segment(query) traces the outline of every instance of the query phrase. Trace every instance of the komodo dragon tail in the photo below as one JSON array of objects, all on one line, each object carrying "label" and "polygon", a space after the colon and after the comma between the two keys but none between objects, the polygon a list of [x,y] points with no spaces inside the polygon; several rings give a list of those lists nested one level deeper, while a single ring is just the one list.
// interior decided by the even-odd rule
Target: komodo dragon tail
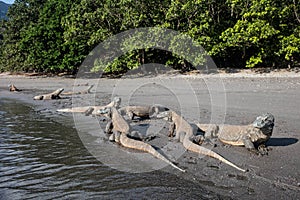
[{"label": "komodo dragon tail", "polygon": [[129,148],[136,149],[147,152],[151,154],[155,157],[162,160],[170,165],[175,168],[181,171],[181,172],[185,172],[186,171],[178,167],[173,163],[163,156],[158,152],[150,145],[141,141],[135,140],[128,137],[127,136],[126,134],[121,134],[120,139],[120,143],[125,147]]},{"label": "komodo dragon tail", "polygon": [[187,140],[183,142],[183,144],[186,149],[196,153],[205,155],[219,160],[224,163],[233,167],[243,172],[245,172],[248,170],[245,170],[237,166],[231,162],[227,160],[218,154],[206,148],[196,144],[191,141],[187,139]]},{"label": "komodo dragon tail", "polygon": [[82,113],[86,112],[89,108],[93,108],[96,112],[96,110],[100,110],[105,108],[108,107],[112,107],[114,106],[118,108],[121,102],[121,98],[119,97],[114,97],[113,101],[105,106],[91,106],[77,107],[61,109],[56,110],[59,112],[67,112],[78,113]]},{"label": "komodo dragon tail", "polygon": [[86,111],[86,110],[90,108],[89,106],[84,106],[86,107],[75,107],[71,108],[59,109],[56,111],[61,112],[69,112],[76,113],[74,112],[78,113],[77,112],[81,113]]}]

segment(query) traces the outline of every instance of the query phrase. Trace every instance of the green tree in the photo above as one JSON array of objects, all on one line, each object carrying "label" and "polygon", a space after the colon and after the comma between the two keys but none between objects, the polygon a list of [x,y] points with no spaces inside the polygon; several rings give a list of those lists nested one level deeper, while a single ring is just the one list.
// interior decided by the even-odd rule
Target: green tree
[{"label": "green tree", "polygon": [[62,18],[69,13],[69,11],[74,1],[60,0],[48,0],[40,10],[39,15],[37,22],[32,23],[28,26],[27,30],[22,32],[20,43],[20,48],[22,52],[26,52],[26,58],[23,65],[26,69],[34,69],[39,71],[50,72],[73,71],[73,66],[71,61],[66,59],[65,56],[69,50],[64,44],[64,40],[63,36],[64,32],[64,29],[61,25]]},{"label": "green tree", "polygon": [[[299,26],[300,22],[299,16],[300,4],[295,0],[256,0],[252,1],[246,0],[175,0],[151,1],[143,0],[139,1],[133,0],[74,0],[16,0],[9,10],[7,21],[2,21],[1,30],[3,37],[0,44],[0,71],[28,71],[61,72],[66,71],[75,72],[88,54],[101,42],[112,36],[124,31],[144,27],[161,27],[178,31],[191,37],[207,50],[219,67],[255,67],[259,66],[290,67],[299,66],[300,62],[300,30]],[[180,45],[178,38],[170,42],[170,49],[173,53],[153,48],[149,45],[145,44],[143,49],[138,49],[136,43],[124,40],[121,45],[131,50],[123,55],[108,63],[103,69],[108,72],[124,72],[146,63],[158,63],[170,65],[178,69],[189,70],[195,67],[187,60],[178,56],[182,52],[189,52],[190,57],[196,60],[200,66],[204,59],[186,45]],[[96,68],[103,64],[98,60],[95,64]],[[135,39],[139,40],[139,36]]]},{"label": "green tree", "polygon": [[[71,52],[74,58],[80,61],[97,45],[109,37],[124,31],[140,27],[148,27],[155,26],[162,23],[167,4],[167,1],[148,1],[144,0],[140,1],[130,0],[123,1],[113,0],[100,1],[84,0],[81,3],[73,7],[69,14],[64,19],[64,26],[66,30],[64,34],[65,44],[73,48]],[[136,50],[124,55],[106,67],[105,71],[126,71],[146,62],[150,62],[153,53],[149,50],[145,49],[143,50]],[[144,60],[147,56],[148,61]]]},{"label": "green tree", "polygon": [[230,7],[232,16],[238,19],[234,25],[226,29],[220,36],[220,42],[216,44],[210,52],[210,54],[219,57],[223,57],[225,63],[231,63],[231,66],[244,66],[248,67],[261,66],[278,66],[283,60],[282,58],[278,57],[286,52],[286,58],[289,58],[291,53],[290,50],[294,53],[298,51],[287,44],[287,48],[281,48],[291,40],[298,41],[292,36],[287,39],[287,35],[297,27],[299,27],[299,22],[296,22],[294,12],[293,12],[295,5],[289,1],[259,0],[251,1],[231,0],[227,2],[228,7]]},{"label": "green tree", "polygon": [[25,70],[23,65],[25,60],[26,55],[21,51],[19,42],[21,39],[22,32],[25,32],[31,23],[35,23],[38,19],[39,11],[43,6],[46,0],[42,0],[38,2],[33,0],[16,0],[12,6],[10,6],[8,13],[9,20],[5,21],[4,25],[4,29],[3,38],[4,36],[3,45],[3,52],[1,56],[0,63],[0,70],[3,71],[7,70],[12,71],[20,71]]},{"label": "green tree", "polygon": [[279,49],[276,53],[280,58],[279,62],[285,61],[284,64],[287,64],[288,67],[296,66],[300,66],[300,17],[299,19],[300,6],[299,1],[297,4],[295,0],[292,1],[282,2],[282,6],[283,6],[279,13],[280,24],[279,25],[279,29],[281,33],[278,37],[279,43]]}]

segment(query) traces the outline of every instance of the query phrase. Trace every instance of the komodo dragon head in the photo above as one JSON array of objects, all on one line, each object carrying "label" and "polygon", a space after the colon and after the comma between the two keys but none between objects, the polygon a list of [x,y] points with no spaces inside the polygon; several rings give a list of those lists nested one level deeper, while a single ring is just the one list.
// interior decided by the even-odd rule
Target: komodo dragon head
[{"label": "komodo dragon head", "polygon": [[10,92],[19,91],[23,91],[19,89],[15,86],[16,85],[11,84],[9,85],[8,86]]},{"label": "komodo dragon head", "polygon": [[112,117],[112,111],[111,107],[107,107],[96,111],[97,114],[104,115],[106,117],[111,119]]},{"label": "komodo dragon head", "polygon": [[121,102],[121,98],[119,97],[114,97],[113,101],[111,101],[115,104],[113,106],[117,108],[120,106]]},{"label": "komodo dragon head", "polygon": [[119,108],[119,107],[121,103],[121,98],[119,97],[114,97],[114,100],[113,98],[112,102],[102,109],[98,110],[96,110],[96,115],[102,115],[108,118],[112,118],[112,111],[111,107]]},{"label": "komodo dragon head", "polygon": [[11,85],[8,85],[9,91],[16,91],[16,88],[13,84],[9,84]]},{"label": "komodo dragon head", "polygon": [[265,113],[257,117],[255,121],[251,124],[255,127],[258,128],[266,135],[271,135],[273,130],[275,120],[273,115],[269,113]]}]

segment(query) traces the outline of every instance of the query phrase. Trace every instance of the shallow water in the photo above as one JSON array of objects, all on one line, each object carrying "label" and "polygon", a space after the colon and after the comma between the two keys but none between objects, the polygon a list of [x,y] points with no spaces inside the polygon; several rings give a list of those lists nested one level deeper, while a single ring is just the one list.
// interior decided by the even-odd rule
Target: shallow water
[{"label": "shallow water", "polygon": [[17,199],[36,197],[38,196],[44,199],[50,198],[78,196],[84,192],[88,195],[92,195],[94,187],[105,187],[105,184],[95,184],[95,180],[102,179],[102,183],[110,179],[114,179],[115,174],[92,157],[82,145],[79,140],[75,130],[63,126],[42,116],[38,116],[31,108],[11,101],[0,100],[0,135],[1,139],[0,148],[0,161],[1,165],[0,172],[1,176],[0,183],[1,198]]},{"label": "shallow water", "polygon": [[171,198],[185,198],[208,199],[215,198],[215,195],[190,182],[184,180],[174,175],[159,171],[150,173],[132,174],[116,171],[102,164],[97,160],[85,149],[78,136],[76,130],[65,126],[37,113],[29,106],[14,100],[0,99],[0,199],[84,199],[88,198],[107,199],[115,198],[120,199],[148,199],[168,197]]}]

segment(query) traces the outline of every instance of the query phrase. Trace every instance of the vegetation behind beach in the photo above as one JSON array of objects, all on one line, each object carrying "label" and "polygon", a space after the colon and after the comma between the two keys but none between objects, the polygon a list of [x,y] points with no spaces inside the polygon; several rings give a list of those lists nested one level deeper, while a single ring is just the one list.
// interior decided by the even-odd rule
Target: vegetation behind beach
[{"label": "vegetation behind beach", "polygon": [[[300,5],[298,0],[255,0],[251,1],[237,0],[171,0],[149,1],[143,0],[139,1],[133,0],[106,0],[102,1],[94,0],[16,0],[7,13],[8,19],[0,21],[0,71],[44,72],[51,73],[68,72],[75,73],[89,52],[101,42],[110,37],[123,31],[141,27],[159,27],[171,29],[188,35],[200,44],[212,57],[218,67],[235,67],[239,68],[252,67],[297,67],[300,63]],[[146,49],[134,50],[118,58],[105,67],[104,71],[116,73],[124,72],[146,63],[160,63],[175,66],[175,68],[187,71],[195,67],[179,56],[166,51],[148,48]]]}]

